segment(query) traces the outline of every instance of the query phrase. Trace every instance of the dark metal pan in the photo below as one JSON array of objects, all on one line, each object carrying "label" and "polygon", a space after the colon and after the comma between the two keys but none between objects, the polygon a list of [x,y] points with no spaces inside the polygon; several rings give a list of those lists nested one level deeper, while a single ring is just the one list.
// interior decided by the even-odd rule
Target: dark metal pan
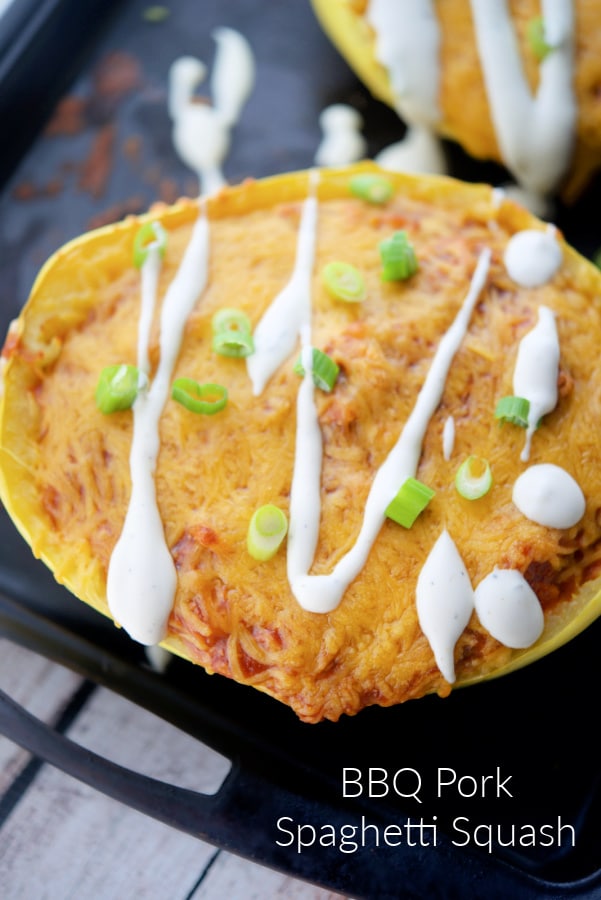
[{"label": "dark metal pan", "polygon": [[[351,719],[311,726],[299,722],[291,711],[270,698],[175,659],[163,675],[149,669],[142,649],[56,584],[44,565],[35,561],[5,514],[0,514],[0,634],[118,692],[215,748],[232,760],[232,771],[216,796],[198,795],[127,771],[83,749],[36,720],[3,694],[0,698],[0,731],[37,755],[108,794],[179,829],[261,863],[359,898],[440,897],[601,898],[601,793],[595,706],[590,687],[599,681],[599,623],[553,655],[504,679],[457,692],[444,701],[433,696],[389,710],[372,708]],[[402,134],[397,117],[368,96],[319,29],[309,4],[207,0],[201,5],[184,0],[169,5],[170,15],[160,23],[147,22],[145,2],[98,3],[61,0],[51,3],[16,0],[10,20],[0,21],[0,121],[10,123],[0,144],[0,317],[3,331],[24,302],[40,264],[60,245],[93,225],[195,189],[194,180],[173,153],[166,104],[167,69],[176,57],[190,53],[210,63],[214,49],[211,30],[226,24],[248,37],[257,56],[257,85],[237,127],[225,174],[232,181],[310,166],[320,138],[318,115],[332,101],[352,103],[364,116],[372,154]],[[557,210],[557,220],[571,242],[590,255],[596,248],[596,237],[587,226],[600,197],[598,184],[574,210]],[[523,836],[526,825],[536,830],[559,821],[574,828],[575,841],[529,846]],[[448,148],[454,174],[476,180],[500,179],[497,167],[476,165],[454,148]],[[299,825],[314,828],[314,846],[297,848]],[[122,77],[110,91],[102,79],[108,67]],[[361,778],[361,792],[343,777],[345,768]],[[66,96],[59,116],[49,121],[50,111]]]}]

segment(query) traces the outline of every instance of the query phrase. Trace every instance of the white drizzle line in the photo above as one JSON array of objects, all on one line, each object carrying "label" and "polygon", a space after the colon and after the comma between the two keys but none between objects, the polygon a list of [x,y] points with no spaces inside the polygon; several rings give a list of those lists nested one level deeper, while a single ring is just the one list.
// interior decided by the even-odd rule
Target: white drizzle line
[{"label": "white drizzle line", "polygon": [[449,461],[453,452],[455,440],[455,421],[453,416],[449,415],[445,421],[443,428],[442,442],[443,450],[443,457],[445,461]]},{"label": "white drizzle line", "polygon": [[520,341],[513,377],[513,386],[514,394],[529,401],[528,423],[526,431],[525,444],[520,457],[524,462],[529,460],[532,439],[541,418],[556,408],[558,397],[557,383],[560,352],[559,341],[553,310],[541,305],[538,311],[538,322]]},{"label": "white drizzle line", "polygon": [[318,203],[315,193],[320,174],[315,169],[309,175],[309,195],[304,202],[297,242],[295,266],[290,280],[270,305],[257,325],[253,335],[256,350],[247,359],[247,370],[253,386],[253,392],[256,397],[261,394],[267,382],[278,368],[291,354],[303,329],[310,335],[311,319],[311,282],[314,260],[318,210]]},{"label": "white drizzle line", "polygon": [[316,546],[320,520],[320,499],[315,497],[315,485],[320,481],[321,451],[316,445],[322,442],[314,421],[314,407],[305,376],[298,395],[297,412],[297,441],[291,495],[291,504],[287,562],[290,586],[299,604],[308,611],[326,613],[336,608],[350,583],[361,572],[385,519],[385,510],[401,484],[417,471],[424,436],[430,420],[440,402],[451,363],[465,335],[472,312],[486,281],[490,262],[490,251],[486,249],[481,253],[466,297],[452,324],[440,341],[424,383],[411,413],[398,440],[377,472],[368,496],[361,528],[355,544],[328,575],[309,575],[308,570],[313,558],[308,559],[310,549]]},{"label": "white drizzle line", "polygon": [[[165,636],[177,584],[175,565],[165,539],[164,530],[157,502],[154,476],[160,444],[159,423],[163,408],[168,397],[173,369],[177,360],[187,319],[206,284],[208,267],[209,228],[204,209],[197,220],[182,262],[165,295],[161,311],[160,330],[160,360],[149,390],[138,395],[133,407],[133,433],[130,453],[131,495],[122,532],[115,546],[109,563],[107,583],[107,597],[109,608],[114,618],[135,640],[148,645],[159,643]],[[149,295],[143,299],[142,309],[154,307],[155,297],[150,297],[150,290],[156,291],[156,282],[144,270],[157,267],[156,254],[151,250],[143,266],[143,288]],[[138,353],[141,364],[147,359],[148,347],[141,339]],[[148,330],[145,325],[143,330],[148,341]]]},{"label": "white drizzle line", "polygon": [[439,55],[440,35],[434,0],[403,0],[402,4],[397,0],[371,0],[367,13],[367,19],[376,32],[376,57],[388,71],[398,113],[409,122],[431,128],[437,124],[441,116],[438,103],[439,79]]},{"label": "white drizzle line", "polygon": [[417,125],[409,125],[403,139],[386,147],[377,154],[375,158],[376,163],[386,170],[412,173],[439,174],[443,175],[448,173],[448,167],[443,148],[442,141],[428,128]]},{"label": "white drizzle line", "polygon": [[345,104],[334,104],[325,108],[320,115],[319,120],[322,132],[322,138],[315,155],[315,164],[324,167],[343,167],[367,156],[367,143],[361,132],[364,123],[362,117],[355,108]]},{"label": "white drizzle line", "polygon": [[518,46],[506,0],[485,3],[480,0],[471,0],[471,9],[476,32],[476,40],[492,117],[504,162],[524,187],[533,192],[544,194],[554,189],[567,167],[573,146],[577,109],[572,83],[573,63],[574,21],[571,0],[542,0],[542,12],[545,28],[545,39],[553,49],[540,64],[540,79],[536,96],[532,96],[524,74]]},{"label": "white drizzle line", "polygon": [[186,56],[179,58],[172,64],[169,74],[169,110],[173,123],[173,143],[182,161],[197,174],[202,192],[209,194],[217,191],[227,183],[221,168],[230,147],[230,134],[254,85],[255,73],[254,58],[249,44],[241,34],[231,28],[219,28],[213,34],[217,46],[211,81],[213,104],[194,102],[194,91],[205,78],[207,69],[202,61]]}]

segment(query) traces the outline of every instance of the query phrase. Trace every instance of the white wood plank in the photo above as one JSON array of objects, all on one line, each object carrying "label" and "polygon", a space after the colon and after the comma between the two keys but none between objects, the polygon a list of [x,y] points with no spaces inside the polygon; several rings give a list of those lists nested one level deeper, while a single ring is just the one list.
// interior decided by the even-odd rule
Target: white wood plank
[{"label": "white wood plank", "polygon": [[3,900],[89,898],[93,900],[113,900],[118,897],[185,898],[193,888],[203,870],[215,852],[213,848],[127,808],[46,765],[30,789],[11,815],[0,832],[0,874]]},{"label": "white wood plank", "polygon": [[[79,677],[67,669],[49,662],[40,656],[0,638],[0,688],[16,701],[45,722],[54,722],[81,682]],[[30,755],[0,735],[0,795],[4,791],[30,759]]]},{"label": "white wood plank", "polygon": [[[337,900],[338,896],[216,850],[213,846],[173,830],[110,799],[49,766],[44,766],[0,831],[0,878],[3,900],[88,898],[107,900],[126,895],[159,900],[192,897],[196,900],[250,900],[255,897],[265,900]],[[216,791],[230,768],[227,760],[151,714],[107,690],[98,687],[69,731],[70,737],[110,759],[162,780],[203,792]],[[53,721],[81,681],[72,673],[3,640],[0,650],[0,686],[43,720]],[[4,739],[0,740],[0,793],[15,775],[16,759],[22,763],[28,756]]]},{"label": "white wood plank", "polygon": [[156,716],[106,689],[98,688],[70,730],[68,735],[80,744],[115,762],[164,781],[204,793],[213,793],[218,790],[231,767],[230,761],[192,737],[180,731]]},{"label": "white wood plank", "polygon": [[[101,900],[123,896],[148,897],[187,897],[216,849],[173,830],[110,799],[49,766],[44,766],[28,791],[6,821],[0,833],[0,866],[3,900],[31,897],[88,897]],[[123,765],[176,784],[202,791],[216,790],[230,767],[230,762],[144,710],[105,689],[98,688],[68,733],[75,741]]]}]

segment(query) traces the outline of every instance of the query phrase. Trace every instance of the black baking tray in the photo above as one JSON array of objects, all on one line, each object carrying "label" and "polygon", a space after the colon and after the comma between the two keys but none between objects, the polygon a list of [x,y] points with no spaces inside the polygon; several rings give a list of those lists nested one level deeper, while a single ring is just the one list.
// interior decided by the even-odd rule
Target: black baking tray
[{"label": "black baking tray", "polygon": [[[35,561],[4,512],[0,510],[0,634],[113,689],[227,755],[233,768],[216,796],[201,795],[131,773],[81,748],[34,719],[5,696],[0,699],[0,731],[47,761],[137,809],[228,850],[322,886],[368,900],[395,898],[601,898],[601,789],[594,687],[599,683],[601,622],[550,657],[502,679],[455,693],[445,701],[433,696],[388,710],[372,708],[336,724],[304,725],[285,707],[270,698],[175,659],[162,675],[148,668],[143,649],[60,587],[41,563]],[[11,123],[0,145],[0,318],[3,332],[24,302],[40,264],[60,245],[88,228],[195,190],[194,179],[173,153],[166,102],[167,73],[172,60],[187,53],[212,63],[214,27],[234,26],[250,40],[257,59],[257,84],[236,128],[224,171],[231,182],[311,166],[320,139],[319,112],[332,101],[350,103],[363,114],[370,156],[403,133],[397,116],[369,96],[324,36],[306,0],[182,0],[165,4],[169,15],[160,22],[147,21],[148,2],[16,2],[10,18],[0,22],[0,121]],[[599,186],[594,184],[576,207],[553,212],[569,240],[590,256],[596,249],[595,236],[586,226],[599,203]],[[457,148],[447,147],[453,173],[475,180],[503,181],[503,171],[468,160]],[[573,827],[577,842],[542,846],[541,826],[559,823]],[[300,851],[288,844],[299,825],[312,826],[321,841]],[[343,796],[343,769],[362,773],[363,796]],[[461,785],[437,791],[437,775],[461,776]],[[535,846],[526,846],[529,825],[539,837]],[[376,779],[386,771],[388,794]],[[371,798],[367,789],[370,769],[374,778]]]}]

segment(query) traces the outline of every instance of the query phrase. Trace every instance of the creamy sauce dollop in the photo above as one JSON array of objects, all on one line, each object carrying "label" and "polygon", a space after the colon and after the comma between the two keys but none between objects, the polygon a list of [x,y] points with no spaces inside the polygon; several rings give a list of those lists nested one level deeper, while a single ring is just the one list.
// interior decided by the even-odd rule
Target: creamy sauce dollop
[{"label": "creamy sauce dollop", "polygon": [[586,504],[584,494],[575,479],[563,468],[554,464],[544,463],[529,467],[519,476],[514,485],[512,498],[515,505],[525,517],[543,526],[563,529],[573,527],[584,515]]},{"label": "creamy sauce dollop", "polygon": [[433,651],[438,668],[449,683],[455,682],[454,651],[455,645],[468,623],[474,608],[474,592],[463,561],[453,540],[445,528],[434,545],[418,577],[416,592],[416,601],[419,623]]},{"label": "creamy sauce dollop", "polygon": [[474,594],[475,608],[481,623],[492,636],[508,648],[521,649],[531,646],[541,635],[544,625],[544,615],[537,596],[521,573],[517,570],[496,568],[477,585]]},{"label": "creamy sauce dollop", "polygon": [[545,230],[527,229],[518,232],[512,236],[508,242],[504,255],[504,264],[511,279],[521,286],[531,288],[540,286],[551,280],[561,266],[563,255],[553,227]]}]

